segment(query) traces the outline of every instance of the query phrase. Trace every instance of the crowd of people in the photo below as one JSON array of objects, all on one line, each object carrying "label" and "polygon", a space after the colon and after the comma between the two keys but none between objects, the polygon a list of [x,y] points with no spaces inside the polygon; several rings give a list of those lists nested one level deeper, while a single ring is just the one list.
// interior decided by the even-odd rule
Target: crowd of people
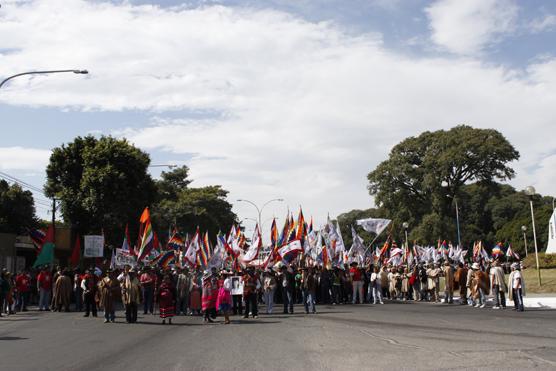
[{"label": "crowd of people", "polygon": [[0,314],[12,315],[19,311],[27,311],[31,304],[37,305],[39,311],[69,312],[70,310],[84,312],[85,317],[96,317],[99,310],[103,310],[105,323],[115,322],[117,309],[124,308],[126,323],[136,323],[141,308],[144,315],[154,315],[157,310],[163,324],[172,323],[172,317],[181,315],[200,316],[207,323],[212,323],[219,312],[224,318],[224,324],[230,324],[230,315],[258,318],[260,306],[266,314],[274,314],[274,302],[283,305],[283,314],[294,314],[294,304],[302,304],[306,314],[316,313],[317,305],[370,304],[382,304],[386,301],[423,301],[437,303],[468,305],[480,308],[487,307],[487,296],[493,296],[493,309],[506,309],[506,295],[514,304],[514,310],[524,311],[525,284],[519,263],[506,264],[496,260],[490,263],[453,263],[449,261],[408,266],[372,265],[361,267],[356,263],[335,268],[283,266],[277,269],[257,269],[250,267],[237,271],[219,270],[215,268],[206,270],[182,268],[159,269],[147,266],[138,269],[130,266],[115,270],[92,267],[84,271],[44,267],[37,271],[22,270],[15,276],[4,269],[0,276]]}]

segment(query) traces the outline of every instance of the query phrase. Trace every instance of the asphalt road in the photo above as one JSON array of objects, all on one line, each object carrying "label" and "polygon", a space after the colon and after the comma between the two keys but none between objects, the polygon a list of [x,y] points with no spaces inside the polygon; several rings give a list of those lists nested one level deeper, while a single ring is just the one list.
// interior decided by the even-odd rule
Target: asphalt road
[{"label": "asphalt road", "polygon": [[429,369],[556,369],[556,310],[530,310],[522,313],[506,310],[479,309],[456,305],[401,302],[376,306],[366,305],[320,306],[316,315],[305,315],[299,306],[295,315],[261,315],[257,320],[234,317],[232,325],[223,325],[220,316],[215,324],[205,325],[200,317],[175,317],[172,325],[161,325],[158,316],[141,316],[137,325],[126,324],[119,311],[116,324],[104,324],[102,318],[83,318],[81,313],[50,313],[28,312],[0,319],[0,370],[234,370],[282,370]]}]

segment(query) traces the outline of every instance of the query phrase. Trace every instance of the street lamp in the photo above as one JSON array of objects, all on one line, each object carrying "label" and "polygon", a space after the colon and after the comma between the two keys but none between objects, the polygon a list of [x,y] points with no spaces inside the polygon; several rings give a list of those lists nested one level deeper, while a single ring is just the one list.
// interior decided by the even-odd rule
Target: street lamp
[{"label": "street lamp", "polygon": [[8,81],[16,77],[23,76],[23,75],[42,74],[64,73],[84,74],[88,74],[88,70],[83,70],[71,69],[69,70],[55,70],[37,71],[33,71],[16,74],[9,77],[3,80],[0,84],[0,88]]},{"label": "street lamp", "polygon": [[405,238],[406,248],[408,248],[408,233],[409,223],[407,222],[403,222],[402,226],[403,226],[405,233]]},{"label": "street lamp", "polygon": [[261,228],[261,218],[262,212],[265,206],[266,206],[270,203],[275,201],[279,202],[283,202],[285,200],[281,198],[275,198],[277,199],[272,199],[263,204],[262,207],[259,208],[255,203],[249,200],[243,199],[237,199],[238,202],[245,202],[250,204],[255,207],[258,213],[258,223]]},{"label": "street lamp", "polygon": [[541,285],[541,276],[539,264],[538,254],[538,250],[536,234],[536,228],[534,216],[533,200],[533,196],[536,194],[536,190],[533,186],[529,186],[525,188],[525,193],[529,196],[530,200],[531,216],[532,220],[533,232],[534,244],[535,248],[536,264],[538,274],[538,278],[539,288]]},{"label": "street lamp", "polygon": [[524,244],[525,250],[525,255],[526,257],[528,253],[527,248],[527,242],[526,235],[527,227],[524,225],[522,225],[521,229],[523,233]]},{"label": "street lamp", "polygon": [[147,166],[150,168],[153,167],[168,167],[170,169],[176,168],[179,165],[173,164],[156,164],[154,165]]}]

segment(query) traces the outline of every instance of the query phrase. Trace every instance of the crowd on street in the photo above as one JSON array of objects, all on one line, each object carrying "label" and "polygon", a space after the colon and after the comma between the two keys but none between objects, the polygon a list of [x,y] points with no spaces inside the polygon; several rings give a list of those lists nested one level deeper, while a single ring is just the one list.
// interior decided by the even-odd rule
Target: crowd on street
[{"label": "crowd on street", "polygon": [[93,267],[84,271],[44,267],[37,271],[24,270],[14,275],[4,269],[0,277],[0,315],[14,315],[18,312],[28,310],[32,304],[42,311],[67,312],[71,311],[84,312],[85,317],[96,317],[99,311],[103,311],[105,323],[115,322],[117,309],[124,308],[126,323],[136,323],[140,311],[145,315],[159,315],[163,324],[172,322],[172,316],[201,316],[206,323],[212,323],[219,314],[224,317],[224,323],[229,325],[231,315],[257,318],[261,309],[266,314],[275,313],[274,303],[278,303],[283,309],[283,314],[293,314],[295,304],[302,304],[306,314],[317,313],[317,305],[372,304],[382,305],[387,301],[412,301],[466,305],[482,308],[487,307],[487,297],[492,296],[492,309],[506,309],[507,299],[513,301],[513,310],[524,311],[525,284],[519,263],[506,264],[496,260],[485,264],[478,263],[466,264],[449,262],[394,266],[388,265],[359,267],[357,263],[334,268],[282,266],[278,269],[257,269],[250,267],[240,271],[219,270],[215,268],[206,270],[181,268],[158,269],[147,266],[139,269],[126,266],[122,270]]}]

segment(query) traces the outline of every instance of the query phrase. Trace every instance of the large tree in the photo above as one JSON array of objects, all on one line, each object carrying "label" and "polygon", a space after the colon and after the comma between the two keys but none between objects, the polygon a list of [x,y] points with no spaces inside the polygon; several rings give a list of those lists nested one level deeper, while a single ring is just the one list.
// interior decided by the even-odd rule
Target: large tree
[{"label": "large tree", "polygon": [[404,221],[408,221],[412,227],[411,238],[428,242],[451,235],[455,241],[456,229],[453,216],[455,212],[454,200],[465,197],[464,191],[466,186],[473,183],[481,184],[485,187],[496,180],[509,180],[515,175],[509,163],[519,158],[519,153],[500,132],[492,129],[478,129],[467,126],[458,126],[446,131],[425,132],[418,136],[405,139],[391,150],[389,157],[368,175],[370,195],[375,196],[375,203],[400,225]]},{"label": "large tree", "polygon": [[163,172],[160,180],[156,182],[159,199],[153,210],[153,218],[157,226],[163,230],[167,230],[175,226],[182,232],[194,233],[198,225],[202,232],[207,231],[213,240],[218,231],[226,233],[237,219],[236,215],[232,211],[232,206],[226,199],[228,192],[218,185],[195,188],[190,186],[191,182],[188,178],[189,170],[186,165],[168,172]]},{"label": "large tree", "polygon": [[[155,198],[155,185],[147,170],[150,163],[149,155],[130,144],[127,140],[104,136],[98,139],[92,136],[76,137],[73,142],[65,144],[53,150],[47,169],[47,182],[45,189],[46,195],[60,199],[64,220],[72,225],[79,233],[99,233],[103,230],[109,243],[116,244],[120,243],[126,223],[137,220],[143,208],[150,205]],[[130,228],[134,228],[137,223],[130,223]]]},{"label": "large tree", "polygon": [[15,184],[11,185],[4,180],[0,180],[0,232],[18,234],[25,233],[28,228],[32,228],[36,226],[38,222],[35,213],[34,199],[31,192],[23,190],[19,185]]}]

